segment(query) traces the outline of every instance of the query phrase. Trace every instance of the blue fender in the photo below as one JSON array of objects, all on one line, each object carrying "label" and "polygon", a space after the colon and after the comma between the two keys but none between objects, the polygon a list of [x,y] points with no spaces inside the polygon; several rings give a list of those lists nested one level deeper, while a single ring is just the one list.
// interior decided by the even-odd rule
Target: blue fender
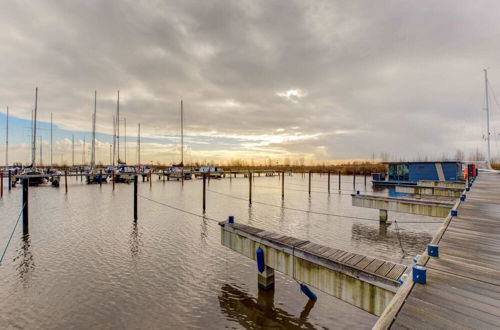
[{"label": "blue fender", "polygon": [[317,296],[308,286],[304,284],[300,284],[300,288],[301,290],[310,300],[315,301],[317,300]]},{"label": "blue fender", "polygon": [[258,269],[258,270],[261,274],[265,269],[265,266],[264,251],[259,247],[256,251],[256,257]]}]

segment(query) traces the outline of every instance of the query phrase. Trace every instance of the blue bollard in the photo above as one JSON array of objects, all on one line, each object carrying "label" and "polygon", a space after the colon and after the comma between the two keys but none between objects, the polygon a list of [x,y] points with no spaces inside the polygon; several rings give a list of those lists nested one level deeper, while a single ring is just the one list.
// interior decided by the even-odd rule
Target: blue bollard
[{"label": "blue bollard", "polygon": [[455,216],[454,217],[458,216],[458,211],[456,210],[451,210],[451,216]]},{"label": "blue bollard", "polygon": [[360,191],[358,189],[356,192],[357,195],[360,195]]},{"label": "blue bollard", "polygon": [[228,223],[234,223],[234,216],[229,216],[228,219]]},{"label": "blue bollard", "polygon": [[258,270],[261,274],[265,269],[264,250],[259,247],[256,251],[256,257],[258,269]]},{"label": "blue bollard", "polygon": [[466,191],[470,191],[470,187],[468,187],[467,186]]},{"label": "blue bollard", "polygon": [[313,301],[317,301],[317,296],[308,286],[304,284],[300,284],[300,288],[303,293],[311,300]]},{"label": "blue bollard", "polygon": [[416,283],[422,284],[426,284],[426,269],[424,266],[420,265],[413,265],[412,270],[413,277],[413,281]]},{"label": "blue bollard", "polygon": [[434,257],[439,257],[439,249],[438,245],[433,244],[429,244],[428,247],[427,251],[429,256]]},{"label": "blue bollard", "polygon": [[462,194],[460,198],[461,201],[465,201],[466,199],[466,195],[464,194]]}]

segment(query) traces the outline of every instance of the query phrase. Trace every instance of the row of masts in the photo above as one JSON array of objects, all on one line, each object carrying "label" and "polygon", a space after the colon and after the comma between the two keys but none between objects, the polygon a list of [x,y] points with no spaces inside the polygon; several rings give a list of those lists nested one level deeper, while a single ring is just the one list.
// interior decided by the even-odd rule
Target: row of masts
[{"label": "row of masts", "polygon": [[[113,115],[113,142],[110,146],[110,154],[112,150],[111,162],[113,166],[116,164],[115,157],[118,164],[126,164],[127,149],[126,124],[126,118],[124,118],[125,140],[124,139],[125,146],[124,162],[120,157],[120,93],[118,89],[117,94],[117,102],[116,117]],[[38,87],[35,90],[35,107],[32,113],[32,157],[30,167],[36,168],[37,122],[38,98]],[[94,91],[94,108],[92,116],[92,132],[91,155],[90,165],[92,169],[96,164],[96,129],[97,107],[97,91]],[[184,129],[183,100],[181,100],[180,109],[181,107],[181,161],[179,165],[182,167],[184,166],[184,138],[183,140]],[[50,119],[50,166],[53,166],[53,116],[51,112]],[[137,160],[139,166],[141,164],[140,131],[140,123],[138,123],[137,150]],[[8,135],[9,109],[7,106],[6,141],[6,148],[5,152],[6,166],[8,166]],[[85,155],[86,147],[85,135],[83,139],[82,164],[86,163]],[[75,155],[74,150],[74,133],[72,136],[72,166],[74,166]],[[40,135],[40,162],[43,158],[42,151],[42,138]]]}]

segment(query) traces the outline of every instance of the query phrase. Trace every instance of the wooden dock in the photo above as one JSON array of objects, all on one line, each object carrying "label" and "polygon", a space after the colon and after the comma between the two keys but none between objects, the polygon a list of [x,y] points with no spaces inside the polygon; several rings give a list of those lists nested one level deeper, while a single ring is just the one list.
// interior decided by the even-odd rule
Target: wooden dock
[{"label": "wooden dock", "polygon": [[405,193],[417,195],[433,196],[456,197],[460,197],[464,188],[455,188],[435,186],[406,185],[395,185],[395,191],[399,193]]},{"label": "wooden dock", "polygon": [[290,276],[300,282],[311,286],[373,314],[380,315],[392,299],[400,285],[399,279],[407,270],[407,266],[401,265],[371,257],[324,246],[304,240],[267,231],[246,225],[224,221],[219,223],[221,227],[221,244],[249,258],[256,260],[256,249],[260,247],[264,250],[266,267],[270,268],[271,274],[267,268],[263,276],[272,276],[274,282],[274,270]]},{"label": "wooden dock", "polygon": [[412,281],[410,275],[375,325],[373,329],[420,329],[424,328],[447,329],[465,328],[480,329],[500,329],[500,174],[481,172],[474,183],[465,200],[460,203],[457,208],[458,215],[453,217],[449,216],[431,242],[439,246],[439,258],[431,258],[425,253],[417,262],[426,267],[427,284],[417,284]]}]

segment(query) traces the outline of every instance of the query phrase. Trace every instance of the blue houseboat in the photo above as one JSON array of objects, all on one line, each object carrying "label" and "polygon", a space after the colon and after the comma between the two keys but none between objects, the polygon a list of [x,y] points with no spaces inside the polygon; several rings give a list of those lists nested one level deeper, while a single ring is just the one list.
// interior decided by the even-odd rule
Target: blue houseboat
[{"label": "blue houseboat", "polygon": [[387,174],[385,177],[379,173],[374,173],[372,176],[372,183],[376,186],[390,186],[402,184],[416,184],[421,180],[450,181],[459,181],[463,180],[462,169],[462,163],[458,161],[439,161],[433,162],[423,161],[421,162],[387,162]]}]

